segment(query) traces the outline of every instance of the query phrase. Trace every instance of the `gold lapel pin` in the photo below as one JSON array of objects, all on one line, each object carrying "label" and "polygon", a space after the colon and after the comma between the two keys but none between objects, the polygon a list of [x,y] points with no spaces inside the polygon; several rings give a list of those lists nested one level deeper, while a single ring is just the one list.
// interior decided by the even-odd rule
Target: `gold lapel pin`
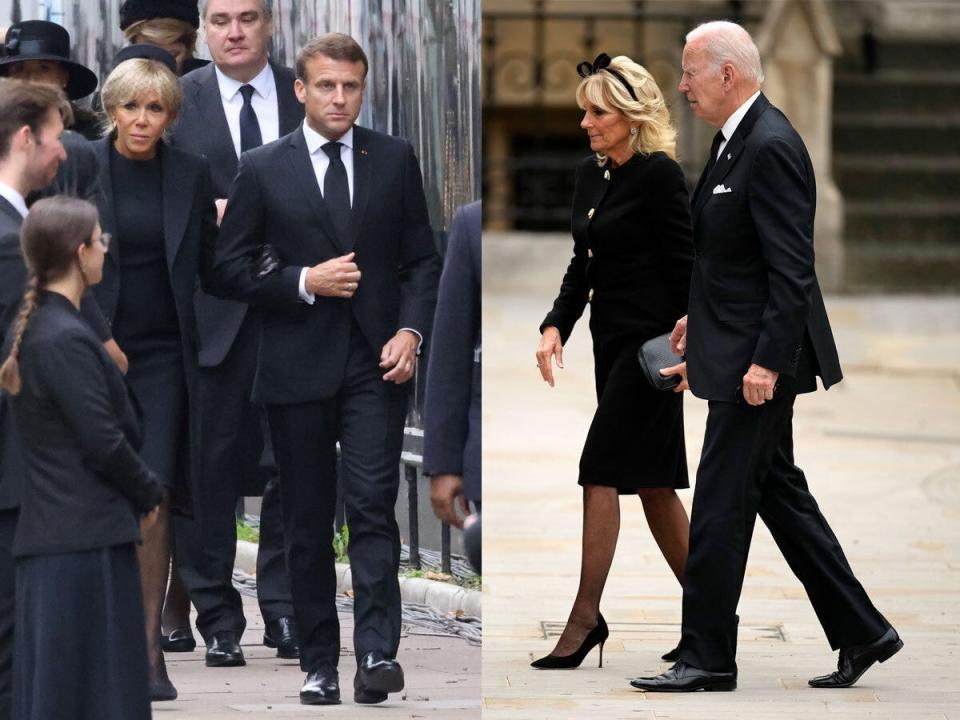
[{"label": "gold lapel pin", "polygon": [[728,160],[732,159],[732,154],[730,153],[727,154],[727,158]]},{"label": "gold lapel pin", "polygon": [[593,215],[594,217],[595,210],[596,209],[592,208],[588,211],[587,215],[588,219],[592,219]]}]

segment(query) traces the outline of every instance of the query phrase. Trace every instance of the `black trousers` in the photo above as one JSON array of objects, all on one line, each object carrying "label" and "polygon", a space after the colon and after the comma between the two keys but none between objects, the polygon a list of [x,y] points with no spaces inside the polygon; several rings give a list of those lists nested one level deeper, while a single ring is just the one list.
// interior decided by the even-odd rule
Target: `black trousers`
[{"label": "black trousers", "polygon": [[322,401],[291,405],[268,405],[268,415],[281,482],[285,536],[295,612],[300,634],[301,669],[310,673],[325,664],[338,665],[340,637],[335,599],[336,587],[335,561],[332,543],[336,502],[336,442],[340,442],[342,487],[349,538],[349,553],[354,593],[354,644],[357,660],[370,651],[379,651],[389,658],[395,658],[399,646],[401,606],[398,578],[400,539],[394,511],[399,485],[399,467],[407,394],[406,387],[383,381],[378,357],[354,325],[344,380],[336,396]]},{"label": "black trousers", "polygon": [[15,587],[15,564],[12,554],[12,548],[18,513],[18,509],[0,509],[0,720],[12,720],[12,670],[14,639]]},{"label": "black trousers", "polygon": [[255,370],[258,338],[255,319],[248,314],[228,355],[217,368],[201,368],[199,377],[201,453],[198,476],[193,489],[194,518],[175,516],[173,522],[174,558],[191,599],[198,612],[197,628],[207,641],[218,631],[230,630],[241,634],[246,626],[241,597],[232,584],[236,547],[235,506],[239,495],[253,494],[265,475],[269,478],[263,491],[257,571],[258,600],[264,620],[269,622],[293,614],[289,577],[286,568],[279,487],[272,459],[264,410],[249,400]]},{"label": "black trousers", "polygon": [[803,585],[833,649],[869,642],[883,634],[889,626],[855,577],[836,538],[810,492],[803,471],[794,464],[792,430],[794,394],[779,390],[774,399],[758,407],[734,403],[710,401],[703,449],[697,475],[691,519],[690,547],[684,582],[681,659],[692,666],[716,672],[735,672],[737,610],[756,516],[760,515],[795,575]]}]

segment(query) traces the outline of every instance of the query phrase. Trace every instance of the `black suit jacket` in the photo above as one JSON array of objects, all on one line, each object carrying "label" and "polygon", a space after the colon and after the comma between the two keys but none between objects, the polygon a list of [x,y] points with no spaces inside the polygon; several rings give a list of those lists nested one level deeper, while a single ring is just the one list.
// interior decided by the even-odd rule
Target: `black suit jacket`
[{"label": "black suit jacket", "polygon": [[[425,337],[433,315],[440,264],[433,243],[419,165],[409,142],[356,126],[354,133],[354,187],[352,222],[348,237],[337,237],[313,169],[302,129],[244,154],[229,199],[215,254],[217,281],[233,296],[261,308],[261,337],[253,396],[257,402],[280,404],[308,402],[332,397],[339,389],[344,374],[352,322],[356,322],[378,357],[385,342],[403,327],[415,329]],[[300,269],[352,252],[363,276],[352,299],[318,297],[312,306],[300,300],[298,294]],[[273,244],[284,267],[263,279],[255,280],[250,269],[260,244]]]},{"label": "black suit jacket", "polygon": [[465,497],[479,502],[481,494],[481,203],[475,202],[459,210],[452,221],[438,296],[428,366],[424,415],[424,471],[429,474],[448,473],[463,476]]},{"label": "black suit jacket", "polygon": [[[692,393],[704,399],[732,401],[751,362],[780,373],[781,384],[800,393],[817,389],[815,375],[820,375],[826,388],[843,378],[814,267],[813,239],[816,192],[814,172],[803,141],[783,114],[761,94],[749,109],[714,166],[701,177],[693,198],[694,239],[696,251],[690,295],[687,351],[688,377]],[[731,192],[713,192],[721,186]]]},{"label": "black suit jacket", "polygon": [[[0,196],[0,344],[4,340],[7,332],[19,311],[27,279],[27,270],[21,252],[20,240],[21,214],[5,199]],[[5,393],[0,393],[0,510],[14,508],[19,505],[23,473],[22,463],[9,400]],[[88,293],[81,304],[83,315],[102,343],[110,338],[110,331],[92,296]]]},{"label": "black suit jacket", "polygon": [[619,168],[598,167],[595,156],[588,157],[578,166],[572,210],[573,255],[552,308],[540,327],[556,326],[565,344],[588,301],[591,305],[591,329],[595,348],[628,338],[645,340],[671,330],[677,319],[686,312],[693,252],[692,246],[688,195],[682,171],[677,163],[661,151],[645,155],[636,155]]},{"label": "black suit jacket", "polygon": [[[238,160],[224,112],[214,64],[210,64],[184,75],[181,81],[183,92],[183,102],[176,124],[171,130],[170,144],[206,157],[209,162],[214,198],[227,198],[237,171]],[[201,367],[215,367],[223,361],[233,344],[247,311],[246,304],[224,299],[199,291],[195,300],[199,339],[199,362]],[[290,69],[270,62],[276,84],[280,136],[290,133],[303,121],[304,111],[294,92],[295,73]]]},{"label": "black suit jacket", "polygon": [[[79,551],[136,541],[140,538],[138,515],[155,507],[163,497],[161,485],[133,448],[140,443],[140,429],[122,377],[95,334],[66,297],[43,291],[24,337],[19,355],[22,389],[12,400],[26,473],[14,547],[16,556]],[[3,348],[6,353],[11,341],[9,337]]]}]

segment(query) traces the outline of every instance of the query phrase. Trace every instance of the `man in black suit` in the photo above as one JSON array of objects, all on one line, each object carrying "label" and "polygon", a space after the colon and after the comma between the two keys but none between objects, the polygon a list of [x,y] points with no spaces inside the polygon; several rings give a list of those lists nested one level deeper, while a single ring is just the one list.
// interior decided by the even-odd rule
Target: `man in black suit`
[{"label": "man in black suit", "polygon": [[431,502],[436,516],[454,527],[464,528],[465,524],[456,511],[458,501],[465,515],[469,513],[469,502],[473,503],[478,513],[466,525],[464,541],[471,564],[479,572],[481,555],[479,510],[481,498],[481,206],[479,201],[465,206],[456,213],[452,222],[440,283],[431,341],[430,361],[428,365],[424,414],[424,472],[431,476]]},{"label": "man in black suit", "polygon": [[[356,702],[379,703],[403,687],[403,672],[395,659],[400,637],[399,530],[394,516],[408,381],[414,372],[418,347],[432,317],[439,267],[432,239],[419,166],[410,143],[354,125],[360,110],[368,65],[363,49],[349,36],[333,33],[310,41],[298,54],[296,92],[307,111],[304,126],[278,141],[244,155],[228,202],[215,255],[216,272],[227,291],[256,305],[263,313],[254,399],[266,405],[281,482],[285,538],[297,620],[301,633],[301,668],[309,674],[299,696],[305,705],[340,702],[337,666],[340,646],[332,539],[336,500],[336,443],[340,444],[343,494],[350,535],[349,551],[355,600]],[[262,278],[253,272],[259,250],[265,242],[273,246],[282,266]]]},{"label": "man in black suit", "polygon": [[[0,346],[21,305],[27,274],[19,243],[20,226],[27,213],[26,196],[52,182],[66,154],[60,139],[66,121],[71,117],[67,101],[57,88],[18,80],[0,79]],[[10,720],[14,608],[14,562],[11,552],[22,491],[23,467],[8,395],[0,392],[0,720]]]},{"label": "man in black suit", "polygon": [[729,22],[711,22],[687,35],[680,86],[696,115],[720,129],[692,200],[695,254],[688,315],[679,321],[672,337],[675,352],[686,353],[686,364],[662,370],[663,374],[682,373],[692,392],[710,403],[691,519],[690,551],[684,583],[683,630],[678,663],[661,676],[632,680],[632,686],[650,691],[735,690],[737,613],[754,521],[758,513],[807,592],[832,648],[840,650],[838,671],[809,681],[815,687],[850,687],[873,663],[885,661],[903,646],[896,632],[876,609],[851,570],[836,537],[824,519],[793,456],[792,418],[795,395],[816,390],[818,374],[826,389],[843,378],[814,267],[813,233],[816,193],[813,169],[803,141],[787,120],[759,91],[763,76],[757,48],[744,28]]},{"label": "man in black suit", "polygon": [[[298,642],[285,559],[278,483],[271,462],[260,468],[265,442],[261,409],[249,398],[256,366],[257,315],[246,303],[218,298],[198,291],[195,304],[199,336],[201,452],[197,486],[193,488],[196,523],[180,516],[174,520],[175,550],[179,570],[198,613],[197,626],[209,646],[205,662],[212,667],[245,664],[239,641],[246,624],[239,594],[231,585],[236,546],[235,507],[238,495],[255,494],[262,474],[269,474],[263,493],[257,573],[258,598],[265,625],[264,644],[278,649],[278,657],[297,658]],[[182,77],[183,101],[171,144],[208,157],[214,192],[221,217],[241,153],[289,133],[303,121],[303,110],[294,93],[294,71],[269,61],[266,48],[273,29],[269,3],[258,0],[208,0],[203,9],[205,36],[214,62]]]}]

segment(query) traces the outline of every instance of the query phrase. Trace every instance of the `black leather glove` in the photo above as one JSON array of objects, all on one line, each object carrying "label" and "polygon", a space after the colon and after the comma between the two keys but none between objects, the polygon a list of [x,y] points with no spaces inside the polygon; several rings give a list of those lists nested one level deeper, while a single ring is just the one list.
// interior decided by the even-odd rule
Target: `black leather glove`
[{"label": "black leather glove", "polygon": [[251,271],[253,279],[260,280],[281,269],[282,265],[280,258],[275,248],[269,244],[265,244],[260,247],[260,251],[252,266]]}]

